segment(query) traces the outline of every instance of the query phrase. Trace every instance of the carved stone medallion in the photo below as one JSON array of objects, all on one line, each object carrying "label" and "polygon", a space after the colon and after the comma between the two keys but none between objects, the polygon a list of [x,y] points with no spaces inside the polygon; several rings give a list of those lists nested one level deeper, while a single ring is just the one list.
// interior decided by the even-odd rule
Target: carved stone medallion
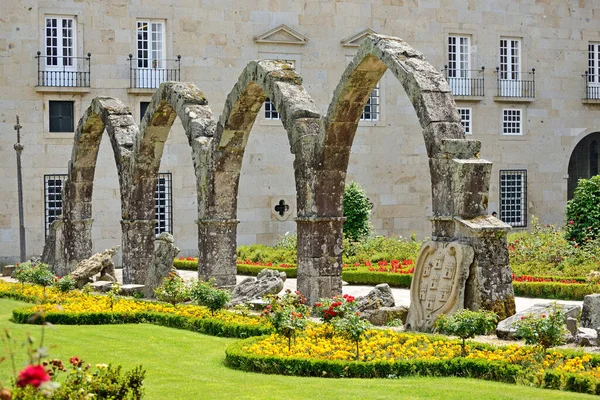
[{"label": "carved stone medallion", "polygon": [[422,331],[431,331],[439,314],[451,314],[455,311],[464,307],[464,297],[466,281],[469,275],[469,270],[474,258],[474,250],[470,246],[455,242],[446,243],[430,241],[423,245],[417,261],[411,286],[411,302],[406,325],[407,329]]}]

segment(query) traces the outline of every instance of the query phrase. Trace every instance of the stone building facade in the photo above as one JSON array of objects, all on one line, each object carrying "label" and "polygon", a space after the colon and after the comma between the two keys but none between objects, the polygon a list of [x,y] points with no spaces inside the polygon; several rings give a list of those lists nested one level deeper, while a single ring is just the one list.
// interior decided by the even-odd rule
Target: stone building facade
[{"label": "stone building facade", "polygon": [[[578,178],[598,174],[598,144],[600,128],[600,7],[595,1],[524,0],[505,3],[487,0],[404,0],[340,1],[250,0],[210,1],[150,0],[97,2],[85,1],[6,2],[0,27],[0,180],[4,189],[0,194],[0,262],[18,259],[19,228],[14,149],[16,115],[20,116],[22,128],[25,221],[28,256],[42,253],[47,224],[60,210],[61,179],[66,173],[77,122],[94,97],[109,96],[122,100],[139,120],[157,85],[164,80],[192,81],[204,92],[215,115],[221,115],[226,97],[250,60],[277,59],[290,61],[304,80],[304,86],[324,114],[335,88],[362,38],[372,32],[401,37],[424,54],[427,60],[446,73],[468,133],[482,142],[481,157],[493,162],[489,210],[514,227],[528,228],[532,214],[546,223],[562,223],[564,206]],[[373,203],[373,225],[380,234],[430,234],[431,194],[428,160],[417,117],[399,82],[387,71],[367,105],[352,148],[348,178],[362,184]],[[277,237],[296,230],[293,158],[276,110],[267,102],[257,118],[247,144],[239,186],[238,211],[238,244],[275,243]],[[157,208],[162,230],[172,231],[182,255],[197,255],[196,190],[190,150],[178,119],[165,145],[160,171],[164,174],[157,185]],[[96,251],[121,243],[119,184],[108,138],[102,140],[93,190],[93,237]]]}]

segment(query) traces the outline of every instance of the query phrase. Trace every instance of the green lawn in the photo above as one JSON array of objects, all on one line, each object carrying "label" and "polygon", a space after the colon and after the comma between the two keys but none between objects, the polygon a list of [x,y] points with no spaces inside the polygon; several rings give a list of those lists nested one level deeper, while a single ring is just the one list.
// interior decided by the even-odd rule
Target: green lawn
[{"label": "green lawn", "polygon": [[[388,380],[333,379],[289,377],[246,373],[228,369],[223,364],[225,347],[235,340],[207,336],[190,332],[150,325],[108,325],[104,326],[56,326],[47,330],[46,343],[51,346],[50,356],[67,361],[69,357],[76,355],[91,363],[107,363],[120,364],[128,369],[141,363],[147,371],[145,386],[147,399],[318,399],[478,399],[584,399],[592,396],[461,378],[407,378]],[[27,332],[38,338],[41,332],[39,326],[19,325],[10,322],[11,310],[27,304],[15,301],[0,299],[0,329],[8,328],[15,337],[24,338]],[[11,373],[10,363],[0,363],[0,381],[6,382]],[[26,353],[18,348],[20,358],[18,367],[23,365]]]}]

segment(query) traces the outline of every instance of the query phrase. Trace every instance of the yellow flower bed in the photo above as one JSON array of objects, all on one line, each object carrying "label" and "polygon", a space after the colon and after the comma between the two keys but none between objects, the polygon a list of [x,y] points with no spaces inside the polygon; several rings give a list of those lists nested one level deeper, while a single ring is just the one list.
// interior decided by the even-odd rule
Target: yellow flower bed
[{"label": "yellow flower bed", "polygon": [[[460,356],[461,352],[460,342],[456,340],[435,339],[426,335],[414,333],[401,333],[390,330],[370,330],[359,344],[361,361],[370,362],[390,362],[416,360],[435,361],[447,360]],[[356,344],[341,337],[331,335],[329,327],[324,325],[310,325],[302,335],[297,337],[294,345],[288,350],[287,339],[281,335],[271,334],[263,339],[242,347],[243,351],[254,355],[343,361],[354,361],[356,356]],[[548,352],[541,364],[537,361],[540,356],[538,349],[515,344],[504,347],[481,349],[467,345],[467,359],[479,359],[489,361],[498,361],[535,369],[539,371],[554,370],[559,373],[575,373],[584,374],[594,378],[600,378],[600,368],[594,365],[592,355],[586,355],[567,357],[558,352]]]},{"label": "yellow flower bed", "polygon": [[14,293],[27,297],[39,299],[45,303],[35,306],[37,311],[42,311],[48,313],[100,313],[104,312],[125,313],[151,312],[172,314],[199,319],[209,318],[228,323],[257,326],[263,325],[258,317],[246,316],[224,311],[218,312],[213,316],[207,308],[194,305],[180,305],[176,307],[165,303],[144,301],[128,299],[121,299],[115,300],[111,307],[111,300],[107,295],[85,294],[78,290],[63,293],[51,287],[46,289],[46,294],[41,286],[25,284],[25,285],[9,283],[0,279],[0,292]]}]

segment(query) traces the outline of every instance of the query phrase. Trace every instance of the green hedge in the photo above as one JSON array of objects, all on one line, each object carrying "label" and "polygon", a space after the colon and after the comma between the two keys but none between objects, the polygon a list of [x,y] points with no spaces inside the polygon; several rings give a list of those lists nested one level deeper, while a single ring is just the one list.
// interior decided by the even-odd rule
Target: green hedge
[{"label": "green hedge", "polygon": [[197,271],[198,269],[198,260],[196,259],[195,261],[183,260],[175,259],[174,262],[174,266],[176,269],[183,270]]},{"label": "green hedge", "polygon": [[[243,371],[270,374],[338,378],[397,378],[407,376],[460,377],[482,379],[507,383],[523,382],[528,385],[583,393],[600,394],[600,380],[574,373],[560,374],[553,370],[547,370],[538,384],[532,376],[538,371],[528,370],[519,365],[503,362],[458,357],[447,360],[426,360],[418,359],[399,361],[381,361],[369,362],[328,360],[256,355],[245,352],[242,348],[264,339],[258,336],[231,344],[226,350],[225,364],[231,368]],[[591,364],[598,363],[598,357],[594,357]]]},{"label": "green hedge", "polygon": [[563,300],[583,300],[584,296],[586,295],[600,292],[600,285],[595,285],[593,286],[581,284],[569,284],[550,282],[513,282],[514,291],[516,296],[536,298],[556,299]]},{"label": "green hedge", "polygon": [[[94,325],[148,323],[180,329],[188,330],[209,335],[236,338],[245,338],[253,336],[260,336],[271,333],[272,328],[265,326],[256,326],[223,322],[219,320],[207,318],[203,319],[163,313],[149,312],[124,313],[120,312],[97,312],[79,313],[49,312],[44,315],[44,321],[54,324],[73,325]],[[42,322],[42,318],[36,318],[34,309],[29,308],[13,309],[13,321],[17,323],[29,323],[38,324]]]},{"label": "green hedge", "polygon": [[400,274],[394,273],[362,271],[356,270],[355,271],[349,270],[342,270],[342,279],[349,284],[376,285],[382,283],[388,283],[391,287],[406,288],[410,288],[412,278],[412,274]]},{"label": "green hedge", "polygon": [[263,266],[243,264],[237,264],[237,273],[243,275],[250,275],[255,276],[262,270],[266,268],[282,272],[285,272],[288,278],[297,278],[297,267],[282,268],[277,266]]}]

